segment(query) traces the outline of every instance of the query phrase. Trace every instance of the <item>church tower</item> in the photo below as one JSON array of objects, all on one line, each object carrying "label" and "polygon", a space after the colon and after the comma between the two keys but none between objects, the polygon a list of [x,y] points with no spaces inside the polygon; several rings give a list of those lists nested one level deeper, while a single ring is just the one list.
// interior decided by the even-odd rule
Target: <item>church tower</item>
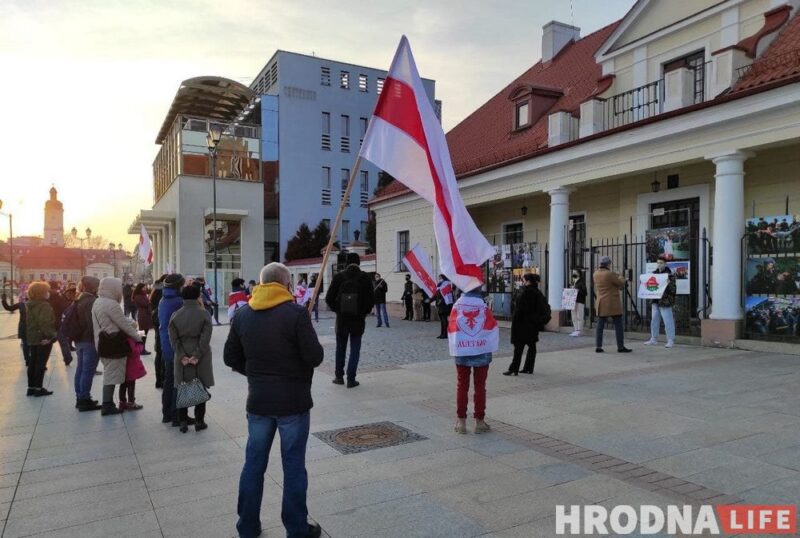
[{"label": "church tower", "polygon": [[57,190],[53,186],[50,190],[50,198],[45,204],[44,246],[59,247],[64,247],[63,205],[57,198]]}]

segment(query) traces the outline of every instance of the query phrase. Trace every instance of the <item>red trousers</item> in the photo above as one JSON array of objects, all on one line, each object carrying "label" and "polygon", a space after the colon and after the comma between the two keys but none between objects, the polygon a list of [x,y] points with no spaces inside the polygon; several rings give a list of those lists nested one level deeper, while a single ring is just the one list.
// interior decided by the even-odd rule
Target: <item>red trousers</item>
[{"label": "red trousers", "polygon": [[457,390],[456,394],[457,410],[457,418],[467,418],[468,394],[470,383],[470,375],[474,370],[474,389],[473,394],[474,414],[474,418],[483,420],[485,416],[486,398],[486,382],[489,366],[477,367],[461,366],[457,364]]}]

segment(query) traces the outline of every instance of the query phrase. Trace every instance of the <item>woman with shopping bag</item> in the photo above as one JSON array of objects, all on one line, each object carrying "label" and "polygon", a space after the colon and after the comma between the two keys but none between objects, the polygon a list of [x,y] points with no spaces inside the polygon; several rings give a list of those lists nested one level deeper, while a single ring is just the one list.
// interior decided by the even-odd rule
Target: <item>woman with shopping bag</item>
[{"label": "woman with shopping bag", "polygon": [[194,407],[195,411],[194,423],[196,432],[207,428],[205,421],[206,401],[211,398],[207,390],[214,382],[210,341],[212,333],[212,324],[210,316],[203,306],[200,287],[194,286],[185,286],[181,293],[184,302],[182,307],[171,317],[168,328],[170,341],[174,350],[174,375],[177,394],[176,399],[181,432],[186,433],[191,420],[188,415],[188,407]]}]

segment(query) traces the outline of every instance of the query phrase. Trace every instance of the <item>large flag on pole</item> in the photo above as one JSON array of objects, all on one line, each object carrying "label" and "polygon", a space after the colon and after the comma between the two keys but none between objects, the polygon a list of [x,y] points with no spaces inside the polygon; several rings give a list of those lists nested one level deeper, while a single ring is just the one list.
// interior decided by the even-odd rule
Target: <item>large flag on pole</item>
[{"label": "large flag on pole", "polygon": [[407,252],[403,259],[406,266],[410,271],[411,280],[427,293],[428,297],[434,297],[437,290],[437,286],[429,260],[430,259],[427,253],[418,242],[411,250]]},{"label": "large flag on pole", "polygon": [[138,253],[139,257],[143,262],[145,266],[152,264],[153,258],[153,251],[151,241],[148,233],[143,224],[141,224]]},{"label": "large flag on pole", "polygon": [[403,35],[399,45],[365,136],[360,155],[390,174],[433,205],[434,230],[439,251],[440,269],[458,288],[468,291],[481,285],[483,279],[480,265],[494,255],[494,249],[477,228],[467,211],[458,189],[444,133],[425,92],[407,38]]}]

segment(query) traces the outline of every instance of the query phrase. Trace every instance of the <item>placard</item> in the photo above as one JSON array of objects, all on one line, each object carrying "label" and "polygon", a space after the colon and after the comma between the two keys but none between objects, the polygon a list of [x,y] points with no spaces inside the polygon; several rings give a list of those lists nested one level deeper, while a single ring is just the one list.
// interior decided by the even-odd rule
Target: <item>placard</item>
[{"label": "placard", "polygon": [[638,298],[643,299],[661,299],[668,284],[669,278],[669,274],[665,273],[657,274],[648,273],[639,276]]},{"label": "placard", "polygon": [[[690,262],[686,261],[676,261],[674,262],[667,262],[667,266],[675,277],[676,281],[676,295],[687,295],[691,294],[691,283]],[[651,273],[657,269],[657,263],[646,263],[646,272]]]},{"label": "placard", "polygon": [[571,310],[575,307],[577,299],[578,290],[573,288],[564,288],[562,291],[562,310]]}]

